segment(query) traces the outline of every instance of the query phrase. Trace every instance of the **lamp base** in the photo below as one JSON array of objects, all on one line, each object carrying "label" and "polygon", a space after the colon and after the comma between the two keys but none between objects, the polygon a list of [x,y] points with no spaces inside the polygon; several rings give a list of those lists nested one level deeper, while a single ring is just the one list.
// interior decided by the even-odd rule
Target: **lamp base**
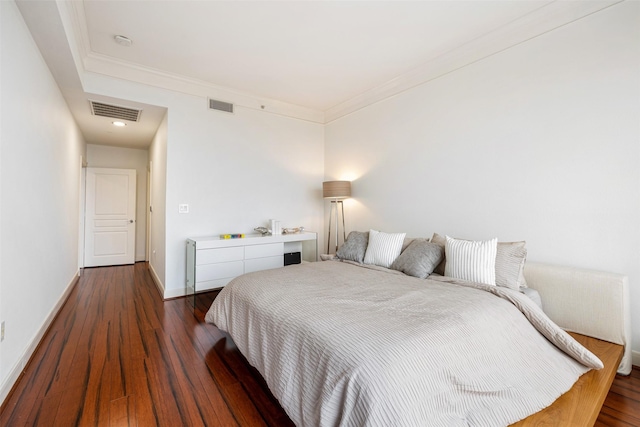
[{"label": "lamp base", "polygon": [[332,220],[335,215],[335,252],[336,254],[339,246],[338,232],[339,226],[339,213],[342,217],[342,224],[343,244],[346,239],[346,234],[344,214],[344,208],[342,200],[331,200],[331,209],[329,218],[329,222],[327,244],[327,254],[331,253],[330,250],[331,242]]}]

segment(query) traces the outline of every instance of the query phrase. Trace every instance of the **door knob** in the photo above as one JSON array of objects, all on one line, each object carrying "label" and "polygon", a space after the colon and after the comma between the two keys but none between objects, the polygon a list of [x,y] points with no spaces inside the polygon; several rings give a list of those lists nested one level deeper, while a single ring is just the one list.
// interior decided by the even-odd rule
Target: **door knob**
[{"label": "door knob", "polygon": [[133,220],[129,220],[129,223],[133,223],[135,221]]}]

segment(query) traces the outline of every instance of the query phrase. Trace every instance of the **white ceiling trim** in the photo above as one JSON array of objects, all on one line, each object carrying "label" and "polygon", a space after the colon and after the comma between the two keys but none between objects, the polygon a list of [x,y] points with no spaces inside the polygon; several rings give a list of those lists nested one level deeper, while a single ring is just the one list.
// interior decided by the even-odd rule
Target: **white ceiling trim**
[{"label": "white ceiling trim", "polygon": [[418,67],[411,71],[325,111],[325,124],[370,105],[430,81],[541,35],[625,0],[604,0],[602,1],[555,1],[540,8],[482,37],[468,43]]},{"label": "white ceiling trim", "polygon": [[[82,64],[82,58],[84,58],[89,50],[88,37],[88,31],[85,20],[78,17],[84,15],[84,10],[82,2],[72,2],[61,0],[56,0],[57,9],[66,35],[67,40],[77,72],[82,82],[82,73],[84,70]],[[82,38],[78,35],[84,35]],[[78,15],[81,11],[82,15]]]},{"label": "white ceiling trim", "polygon": [[206,98],[214,98],[240,106],[318,123],[328,123],[370,105],[442,76],[507,49],[625,0],[569,1],[555,1],[547,3],[530,13],[498,29],[453,50],[381,85],[333,107],[324,112],[276,100],[261,97],[234,89],[116,59],[91,51],[82,1],[71,2],[56,0],[69,6],[61,8],[61,14],[71,14],[67,17],[73,24],[70,33],[78,54],[81,59],[81,66],[86,71],[110,76],[201,97],[206,108]]},{"label": "white ceiling trim", "polygon": [[325,121],[323,112],[267,98],[261,98],[251,94],[231,89],[175,74],[153,69],[92,52],[85,56],[83,63],[84,69],[89,72],[106,75],[139,83],[150,85],[203,98],[203,109],[208,105],[207,97],[231,103],[234,105],[323,124]]},{"label": "white ceiling trim", "polygon": [[83,1],[71,1],[57,0],[60,6],[60,14],[65,15],[62,20],[71,23],[66,29],[69,37],[78,55],[73,58],[80,58],[80,67],[82,71],[105,75],[174,91],[203,98],[203,108],[207,108],[208,103],[207,99],[211,98],[232,103],[237,106],[263,111],[322,124],[325,122],[323,112],[277,100],[260,97],[237,90],[213,84],[199,80],[143,66],[114,58],[91,51],[88,29],[86,25]]}]

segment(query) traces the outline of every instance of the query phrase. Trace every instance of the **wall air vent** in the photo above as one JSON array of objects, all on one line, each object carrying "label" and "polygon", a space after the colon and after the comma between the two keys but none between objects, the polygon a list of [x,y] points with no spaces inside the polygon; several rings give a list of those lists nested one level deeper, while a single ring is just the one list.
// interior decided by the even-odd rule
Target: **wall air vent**
[{"label": "wall air vent", "polygon": [[210,109],[231,113],[233,113],[233,104],[231,103],[226,102],[212,99],[209,99],[209,109]]},{"label": "wall air vent", "polygon": [[126,107],[116,105],[112,105],[94,101],[90,101],[92,115],[137,122],[139,121],[142,110]]}]

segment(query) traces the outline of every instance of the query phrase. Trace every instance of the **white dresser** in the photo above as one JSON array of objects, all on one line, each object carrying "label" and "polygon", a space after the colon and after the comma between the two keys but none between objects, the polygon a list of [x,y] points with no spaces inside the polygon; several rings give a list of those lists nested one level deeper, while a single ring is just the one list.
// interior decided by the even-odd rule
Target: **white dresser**
[{"label": "white dresser", "polygon": [[188,293],[194,293],[222,287],[235,277],[245,273],[282,267],[284,267],[284,253],[301,252],[303,259],[313,261],[317,260],[317,234],[312,232],[264,236],[258,235],[248,235],[244,238],[232,239],[222,239],[218,236],[212,237],[203,237],[187,239],[187,253],[186,284]]}]

